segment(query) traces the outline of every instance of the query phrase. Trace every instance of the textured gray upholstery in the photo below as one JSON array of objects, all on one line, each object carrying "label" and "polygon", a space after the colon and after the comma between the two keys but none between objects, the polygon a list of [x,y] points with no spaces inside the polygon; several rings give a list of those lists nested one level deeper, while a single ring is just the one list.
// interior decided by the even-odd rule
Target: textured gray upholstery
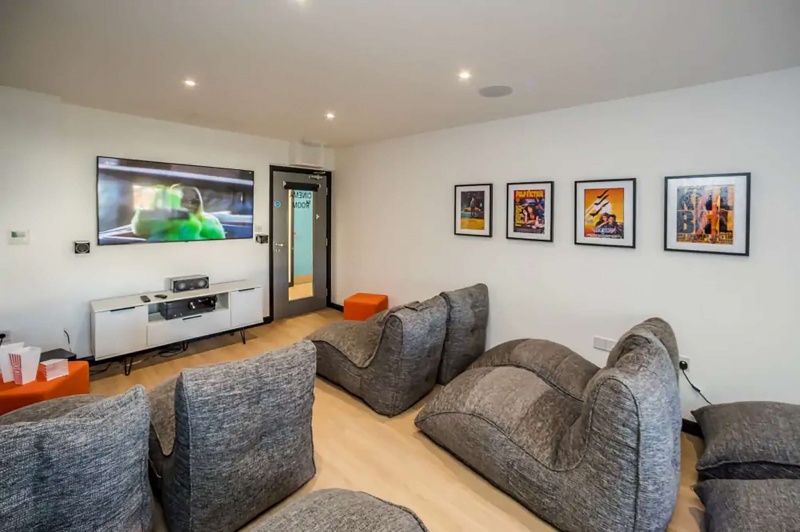
[{"label": "textured gray upholstery", "polygon": [[708,480],[697,484],[696,491],[705,506],[705,531],[710,532],[797,532],[800,528],[800,480],[771,479],[767,480]]},{"label": "textured gray upholstery", "polygon": [[531,371],[550,385],[577,400],[582,400],[583,394],[587,384],[600,368],[565,346],[546,340],[530,339],[532,340],[515,340],[503,343],[487,351],[485,355],[479,358],[470,368],[487,367],[513,366]]},{"label": "textured gray upholstery", "polygon": [[383,415],[394,416],[408,409],[435,386],[445,335],[447,310],[444,298],[437,296],[424,302],[397,307],[375,319],[362,322],[347,321],[330,324],[316,331],[308,337],[317,346],[317,373],[361,398],[375,411]]},{"label": "textured gray upholstery", "polygon": [[185,369],[177,379],[163,384],[151,392],[152,426],[150,441],[151,462],[166,522],[171,531],[229,531],[237,529],[302,486],[315,475],[311,422],[314,395],[315,349],[311,342],[302,342],[251,359],[199,368]]},{"label": "textured gray upholstery", "polygon": [[426,528],[416,515],[406,508],[389,503],[362,492],[357,492],[338,489],[327,489],[313,492],[303,497],[253,529],[254,532],[427,532]]},{"label": "textured gray upholstery", "polygon": [[15,410],[4,415],[0,416],[0,426],[4,425],[8,425],[20,422],[28,422],[28,423],[58,418],[63,416],[79,408],[96,402],[107,397],[100,395],[87,395],[71,396],[40,402]]},{"label": "textured gray upholstery", "polygon": [[485,351],[486,338],[489,310],[489,295],[487,286],[483,284],[476,285],[458,290],[441,293],[448,306],[447,328],[441,360],[437,378],[437,382],[445,385],[462,372]]},{"label": "textured gray upholstery", "polygon": [[679,352],[676,338],[674,332],[669,324],[661,318],[650,318],[637,325],[621,336],[610,353],[608,359],[606,367],[613,367],[620,356],[640,345],[660,342],[665,347],[677,374],[679,362]]},{"label": "textured gray upholstery", "polygon": [[775,478],[800,479],[800,405],[772,402],[735,402],[704,407],[692,412],[701,427],[705,441],[705,448],[697,463],[697,469],[700,478],[763,479]]},{"label": "textured gray upholstery", "polygon": [[147,444],[150,416],[144,388],[138,385],[124,394],[105,399],[97,396],[75,396],[38,403],[0,417],[0,530],[11,532],[51,531],[72,532],[95,530],[122,532],[150,530],[152,515],[152,495],[148,479],[147,462]]},{"label": "textured gray upholstery", "polygon": [[565,347],[542,341],[512,341],[491,350],[426,403],[415,423],[426,434],[545,520],[564,530],[587,531],[603,530],[626,531],[665,530],[678,498],[681,414],[675,368],[662,342],[639,339],[629,351],[618,354],[608,368],[599,370]]}]

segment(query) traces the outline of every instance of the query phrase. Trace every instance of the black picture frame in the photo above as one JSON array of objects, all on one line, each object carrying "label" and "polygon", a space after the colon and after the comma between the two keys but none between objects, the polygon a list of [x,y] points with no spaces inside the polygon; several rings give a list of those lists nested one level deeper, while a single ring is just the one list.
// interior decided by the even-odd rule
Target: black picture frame
[{"label": "black picture frame", "polygon": [[[554,240],[554,214],[555,210],[554,203],[554,181],[528,181],[524,182],[511,182],[506,184],[506,239],[513,240],[519,240],[533,242],[545,242],[552,243]],[[545,197],[546,205],[549,205],[549,219],[546,218],[547,229],[549,229],[549,238],[530,238],[519,236],[512,236],[509,231],[510,220],[513,215],[510,208],[511,200],[510,196],[512,187],[522,185],[534,187],[539,186],[549,186],[550,198]]]},{"label": "black picture frame", "polygon": [[[453,226],[454,234],[460,236],[466,236],[490,238],[492,237],[493,226],[492,222],[493,218],[493,185],[490,183],[479,183],[477,184],[458,184],[454,186],[453,207],[454,211],[454,222]],[[480,234],[476,232],[462,232],[471,230],[459,229],[460,222],[459,192],[470,192],[458,189],[468,188],[473,189],[481,187],[486,187],[485,191],[487,196],[484,202],[484,218],[487,226],[485,230],[485,234]]]},{"label": "black picture frame", "polygon": [[[574,182],[574,198],[573,227],[574,245],[596,246],[611,248],[632,249],[636,248],[637,203],[637,178],[609,178],[607,179],[599,179],[579,180]],[[631,238],[629,244],[617,244],[615,240],[580,241],[579,233],[578,216],[580,212],[583,217],[583,212],[582,201],[580,211],[578,194],[582,187],[597,184],[597,188],[603,188],[604,185],[612,182],[626,182],[630,183],[632,203],[631,204],[631,215],[632,223],[628,221],[629,218],[625,212],[625,232],[629,234]]]},{"label": "black picture frame", "polygon": [[[732,173],[706,174],[677,176],[666,176],[664,180],[664,224],[663,228],[664,246],[664,251],[686,253],[695,253],[711,255],[722,255],[746,257],[750,256],[750,231],[751,209],[751,172],[746,172]],[[670,201],[672,193],[671,183],[678,180],[691,180],[706,181],[723,179],[744,178],[745,190],[744,224],[745,230],[743,251],[725,251],[724,248],[718,252],[712,248],[706,249],[691,249],[676,247],[670,247],[671,243],[675,246],[680,246],[677,242],[670,242],[669,229],[671,220],[670,211]],[[734,223],[734,236],[739,224]],[[739,211],[734,208],[734,216]],[[677,218],[673,220],[677,225]]]}]

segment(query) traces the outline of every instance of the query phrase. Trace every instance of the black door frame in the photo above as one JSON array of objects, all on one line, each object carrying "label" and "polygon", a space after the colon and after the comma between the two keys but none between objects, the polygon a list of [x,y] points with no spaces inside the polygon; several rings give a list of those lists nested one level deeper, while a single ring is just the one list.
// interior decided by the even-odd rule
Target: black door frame
[{"label": "black door frame", "polygon": [[327,186],[328,192],[326,198],[327,207],[326,232],[327,243],[326,250],[326,306],[332,308],[340,308],[331,303],[332,286],[331,257],[332,238],[331,211],[333,190],[332,183],[332,172],[307,168],[274,165],[270,165],[269,182],[270,197],[269,202],[269,228],[270,236],[269,259],[269,317],[264,320],[268,323],[273,321],[274,303],[273,253],[272,242],[274,241],[273,234],[273,192],[274,172],[280,172],[323,176],[327,177]]}]

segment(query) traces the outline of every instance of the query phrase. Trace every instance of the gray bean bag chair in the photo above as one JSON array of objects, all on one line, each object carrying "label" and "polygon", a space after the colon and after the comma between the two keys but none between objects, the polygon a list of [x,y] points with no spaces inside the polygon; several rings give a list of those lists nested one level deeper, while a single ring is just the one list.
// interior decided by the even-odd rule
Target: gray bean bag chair
[{"label": "gray bean bag chair", "polygon": [[447,384],[484,353],[485,349],[489,309],[489,295],[487,286],[483,284],[476,285],[458,290],[440,293],[447,303],[448,310],[446,335],[437,380],[438,384]]},{"label": "gray bean bag chair", "polygon": [[410,510],[379,499],[365,493],[336,489],[330,489],[312,492],[280,511],[263,523],[254,527],[251,532],[427,532],[426,528],[417,516]]},{"label": "gray bean bag chair", "polygon": [[152,410],[152,428],[150,438],[150,454],[154,479],[163,509],[165,521],[171,532],[190,531],[229,531],[236,530],[304,485],[315,473],[311,424],[315,374],[315,348],[310,342],[302,342],[251,359],[205,367],[184,369],[178,378],[163,384],[149,394]]},{"label": "gray bean bag chair", "polygon": [[51,531],[72,532],[95,530],[127,532],[150,530],[152,525],[152,498],[147,469],[147,444],[150,416],[144,388],[138,385],[122,395],[106,398],[101,396],[83,395],[56,399],[28,406],[0,417],[0,529],[9,532]]},{"label": "gray bean bag chair", "polygon": [[421,303],[412,303],[385,311],[364,322],[344,321],[330,324],[307,336],[317,347],[317,373],[364,400],[378,414],[392,416],[402,413],[424,396],[435,386],[446,330],[447,308],[443,297],[437,296]]},{"label": "gray bean bag chair", "polygon": [[666,530],[678,498],[681,415],[676,372],[677,346],[671,330],[664,320],[652,319],[635,327],[623,336],[610,354],[607,367],[601,370],[564,346],[541,340],[518,340],[499,345],[489,351],[427,403],[416,419],[418,428],[543,519],[566,531],[633,531]]}]

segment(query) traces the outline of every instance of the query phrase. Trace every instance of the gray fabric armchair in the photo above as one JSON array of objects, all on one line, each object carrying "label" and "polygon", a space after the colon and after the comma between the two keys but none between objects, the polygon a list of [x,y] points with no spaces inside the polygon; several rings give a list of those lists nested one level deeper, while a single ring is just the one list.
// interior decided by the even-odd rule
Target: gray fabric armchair
[{"label": "gray fabric armchair", "polygon": [[438,384],[446,384],[461,373],[485,351],[486,338],[489,310],[489,298],[488,287],[482,283],[458,290],[440,293],[447,303],[448,311],[446,333],[440,366],[438,371],[437,380]]},{"label": "gray fabric armchair", "polygon": [[427,528],[411,510],[382,500],[365,493],[338,489],[327,489],[313,492],[303,497],[253,529],[252,532],[388,532],[427,532]]},{"label": "gray fabric armchair", "polygon": [[25,407],[0,417],[0,528],[5,531],[18,532],[59,530],[65,532],[95,530],[127,532],[150,530],[152,525],[152,495],[148,479],[147,446],[150,416],[144,387],[136,386],[123,395],[107,398],[101,396],[83,395],[51,400]]},{"label": "gray fabric armchair", "polygon": [[413,303],[392,309],[364,322],[344,321],[325,326],[307,337],[317,346],[317,373],[361,398],[379,414],[393,416],[402,413],[424,396],[435,386],[445,335],[447,310],[444,298],[437,296],[422,303]]},{"label": "gray fabric armchair", "polygon": [[622,337],[609,357],[607,367],[601,370],[564,346],[540,340],[520,340],[501,344],[488,352],[429,401],[415,421],[422,431],[539,516],[565,531],[652,531],[666,529],[676,504],[679,476],[681,415],[676,374],[677,344],[671,329],[663,320],[651,319],[637,326]]},{"label": "gray fabric armchair", "polygon": [[163,507],[165,521],[171,531],[233,531],[304,485],[315,473],[311,421],[314,396],[315,350],[311,342],[301,342],[251,359],[199,368],[185,369],[177,379],[164,383],[149,394],[152,410],[152,427],[150,439],[150,454],[155,482]]}]

